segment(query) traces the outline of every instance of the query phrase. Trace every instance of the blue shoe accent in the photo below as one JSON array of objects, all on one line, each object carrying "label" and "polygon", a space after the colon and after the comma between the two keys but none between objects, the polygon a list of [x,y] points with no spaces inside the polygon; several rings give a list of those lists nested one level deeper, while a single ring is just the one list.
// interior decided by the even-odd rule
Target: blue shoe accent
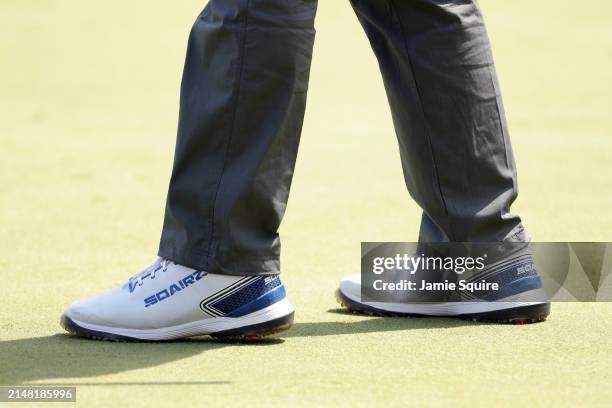
[{"label": "blue shoe accent", "polygon": [[515,261],[495,272],[486,278],[490,282],[495,282],[499,283],[500,289],[497,291],[490,292],[480,298],[487,301],[494,301],[529,291],[542,288],[542,281],[536,269],[532,258],[529,256]]},{"label": "blue shoe accent", "polygon": [[259,276],[255,277],[247,277],[237,282],[233,285],[203,300],[200,304],[200,308],[205,312],[213,316],[217,316],[240,317],[264,308],[273,304],[285,298],[285,289],[278,276]]},{"label": "blue shoe accent", "polygon": [[494,292],[490,293],[482,298],[487,301],[494,301],[532,290],[539,289],[542,287],[541,279],[539,275],[532,275],[515,280],[501,287],[499,291]]},{"label": "blue shoe accent", "polygon": [[226,315],[228,317],[240,317],[254,312],[260,310],[273,304],[285,298],[286,296],[284,285],[281,285],[270,291],[261,296],[253,301],[239,308],[234,310]]}]

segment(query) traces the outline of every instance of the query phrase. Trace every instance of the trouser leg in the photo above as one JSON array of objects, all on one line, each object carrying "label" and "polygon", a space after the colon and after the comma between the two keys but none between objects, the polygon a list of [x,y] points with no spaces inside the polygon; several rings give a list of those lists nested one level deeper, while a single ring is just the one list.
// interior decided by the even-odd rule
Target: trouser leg
[{"label": "trouser leg", "polygon": [[197,19],[190,34],[181,88],[179,123],[173,170],[168,193],[159,255],[184,265],[213,272],[238,275],[278,273],[280,244],[277,230],[286,207],[298,146],[303,119],[314,35],[315,0],[211,0]]},{"label": "trouser leg", "polygon": [[379,61],[399,143],[405,180],[410,193],[423,210],[420,234],[421,241],[478,241],[523,240],[525,236],[519,216],[509,214],[510,206],[517,194],[516,171],[491,51],[483,19],[477,2],[470,0],[436,1],[431,0],[350,0]]}]

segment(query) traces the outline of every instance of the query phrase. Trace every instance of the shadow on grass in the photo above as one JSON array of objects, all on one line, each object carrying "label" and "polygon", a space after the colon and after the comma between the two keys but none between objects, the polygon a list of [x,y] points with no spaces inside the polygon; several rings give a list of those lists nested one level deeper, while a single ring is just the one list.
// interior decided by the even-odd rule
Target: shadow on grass
[{"label": "shadow on grass", "polygon": [[[92,377],[157,366],[170,362],[192,357],[211,350],[241,346],[235,343],[221,343],[207,337],[195,338],[169,342],[155,343],[124,343],[97,341],[85,339],[66,334],[57,334],[51,336],[27,338],[0,342],[0,385],[17,385],[34,381],[67,378]],[[141,383],[87,383],[76,381],[72,385],[144,385]],[[199,381],[194,383],[190,382],[179,384],[188,385],[209,385],[228,384],[228,381]],[[282,343],[283,339],[272,339],[255,343],[256,347],[262,347]],[[175,385],[179,383],[162,381],[146,383],[152,385]]]},{"label": "shadow on grass", "polygon": [[[281,336],[285,338],[298,337],[311,337],[335,335],[379,332],[413,330],[444,328],[452,328],[488,324],[449,318],[427,317],[369,317],[365,320],[361,319],[353,322],[339,322],[335,321],[323,322],[298,322],[293,325],[292,329]],[[359,316],[346,311],[346,309],[339,308],[327,310],[328,313],[359,317]]]},{"label": "shadow on grass", "polygon": [[[329,321],[325,322],[296,322],[289,331],[279,335],[281,338],[270,338],[256,343],[234,343],[220,342],[208,337],[198,337],[177,341],[157,343],[119,343],[88,340],[65,334],[12,340],[0,342],[0,385],[17,385],[35,381],[50,380],[65,378],[86,378],[157,366],[170,362],[192,357],[207,351],[228,348],[227,352],[231,352],[230,347],[268,347],[285,342],[282,338],[308,337],[439,328],[450,328],[479,324],[455,319],[439,318],[387,318],[374,317],[350,322]],[[119,383],[74,381],[71,385],[94,386],[167,385],[218,385],[229,384],[229,381],[211,381],[190,382],[123,382]],[[329,313],[349,314],[342,309],[332,309]]]}]

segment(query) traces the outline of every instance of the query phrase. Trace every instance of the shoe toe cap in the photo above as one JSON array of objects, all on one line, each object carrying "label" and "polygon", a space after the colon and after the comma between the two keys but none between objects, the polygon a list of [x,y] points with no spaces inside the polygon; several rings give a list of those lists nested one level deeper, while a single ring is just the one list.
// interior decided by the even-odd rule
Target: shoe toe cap
[{"label": "shoe toe cap", "polygon": [[81,299],[72,303],[66,310],[63,315],[76,322],[91,324],[103,324],[104,321],[96,314],[93,307],[92,307],[90,299]]},{"label": "shoe toe cap", "polygon": [[361,278],[360,274],[354,274],[346,277],[341,280],[339,288],[342,293],[352,299],[360,299],[361,295]]},{"label": "shoe toe cap", "polygon": [[64,316],[69,318],[75,322],[94,325],[115,326],[115,323],[109,314],[114,310],[115,302],[111,303],[107,298],[108,294],[104,295],[80,299],[71,304],[64,313]]}]

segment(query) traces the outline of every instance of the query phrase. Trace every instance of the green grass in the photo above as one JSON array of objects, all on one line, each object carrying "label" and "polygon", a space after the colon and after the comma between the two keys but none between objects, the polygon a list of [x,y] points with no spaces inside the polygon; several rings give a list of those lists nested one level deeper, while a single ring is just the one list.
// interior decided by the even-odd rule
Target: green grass
[{"label": "green grass", "polygon": [[[332,294],[341,276],[359,270],[359,241],[415,240],[420,211],[405,192],[393,130],[376,62],[347,2],[321,0],[308,108],[291,200],[282,230],[284,279],[297,310],[296,325],[282,340],[253,346],[222,344],[201,340],[162,344],[110,344],[69,338],[61,333],[57,318],[72,300],[113,287],[150,262],[155,255],[174,144],[180,78],[188,30],[203,2],[108,1],[100,5],[82,1],[4,0],[0,6],[0,195],[0,270],[2,275],[0,321],[0,384],[52,383],[79,384],[78,399],[82,406],[103,407],[127,401],[134,407],[159,407],[169,404],[284,406],[446,405],[607,406],[611,398],[612,305],[608,304],[555,304],[549,322],[528,326],[491,326],[440,319],[384,319],[338,314]],[[505,99],[518,164],[521,194],[515,206],[536,240],[578,241],[591,240],[612,241],[612,119],[610,115],[612,48],[612,5],[607,1],[561,2],[553,0],[498,2],[483,0]]]}]

